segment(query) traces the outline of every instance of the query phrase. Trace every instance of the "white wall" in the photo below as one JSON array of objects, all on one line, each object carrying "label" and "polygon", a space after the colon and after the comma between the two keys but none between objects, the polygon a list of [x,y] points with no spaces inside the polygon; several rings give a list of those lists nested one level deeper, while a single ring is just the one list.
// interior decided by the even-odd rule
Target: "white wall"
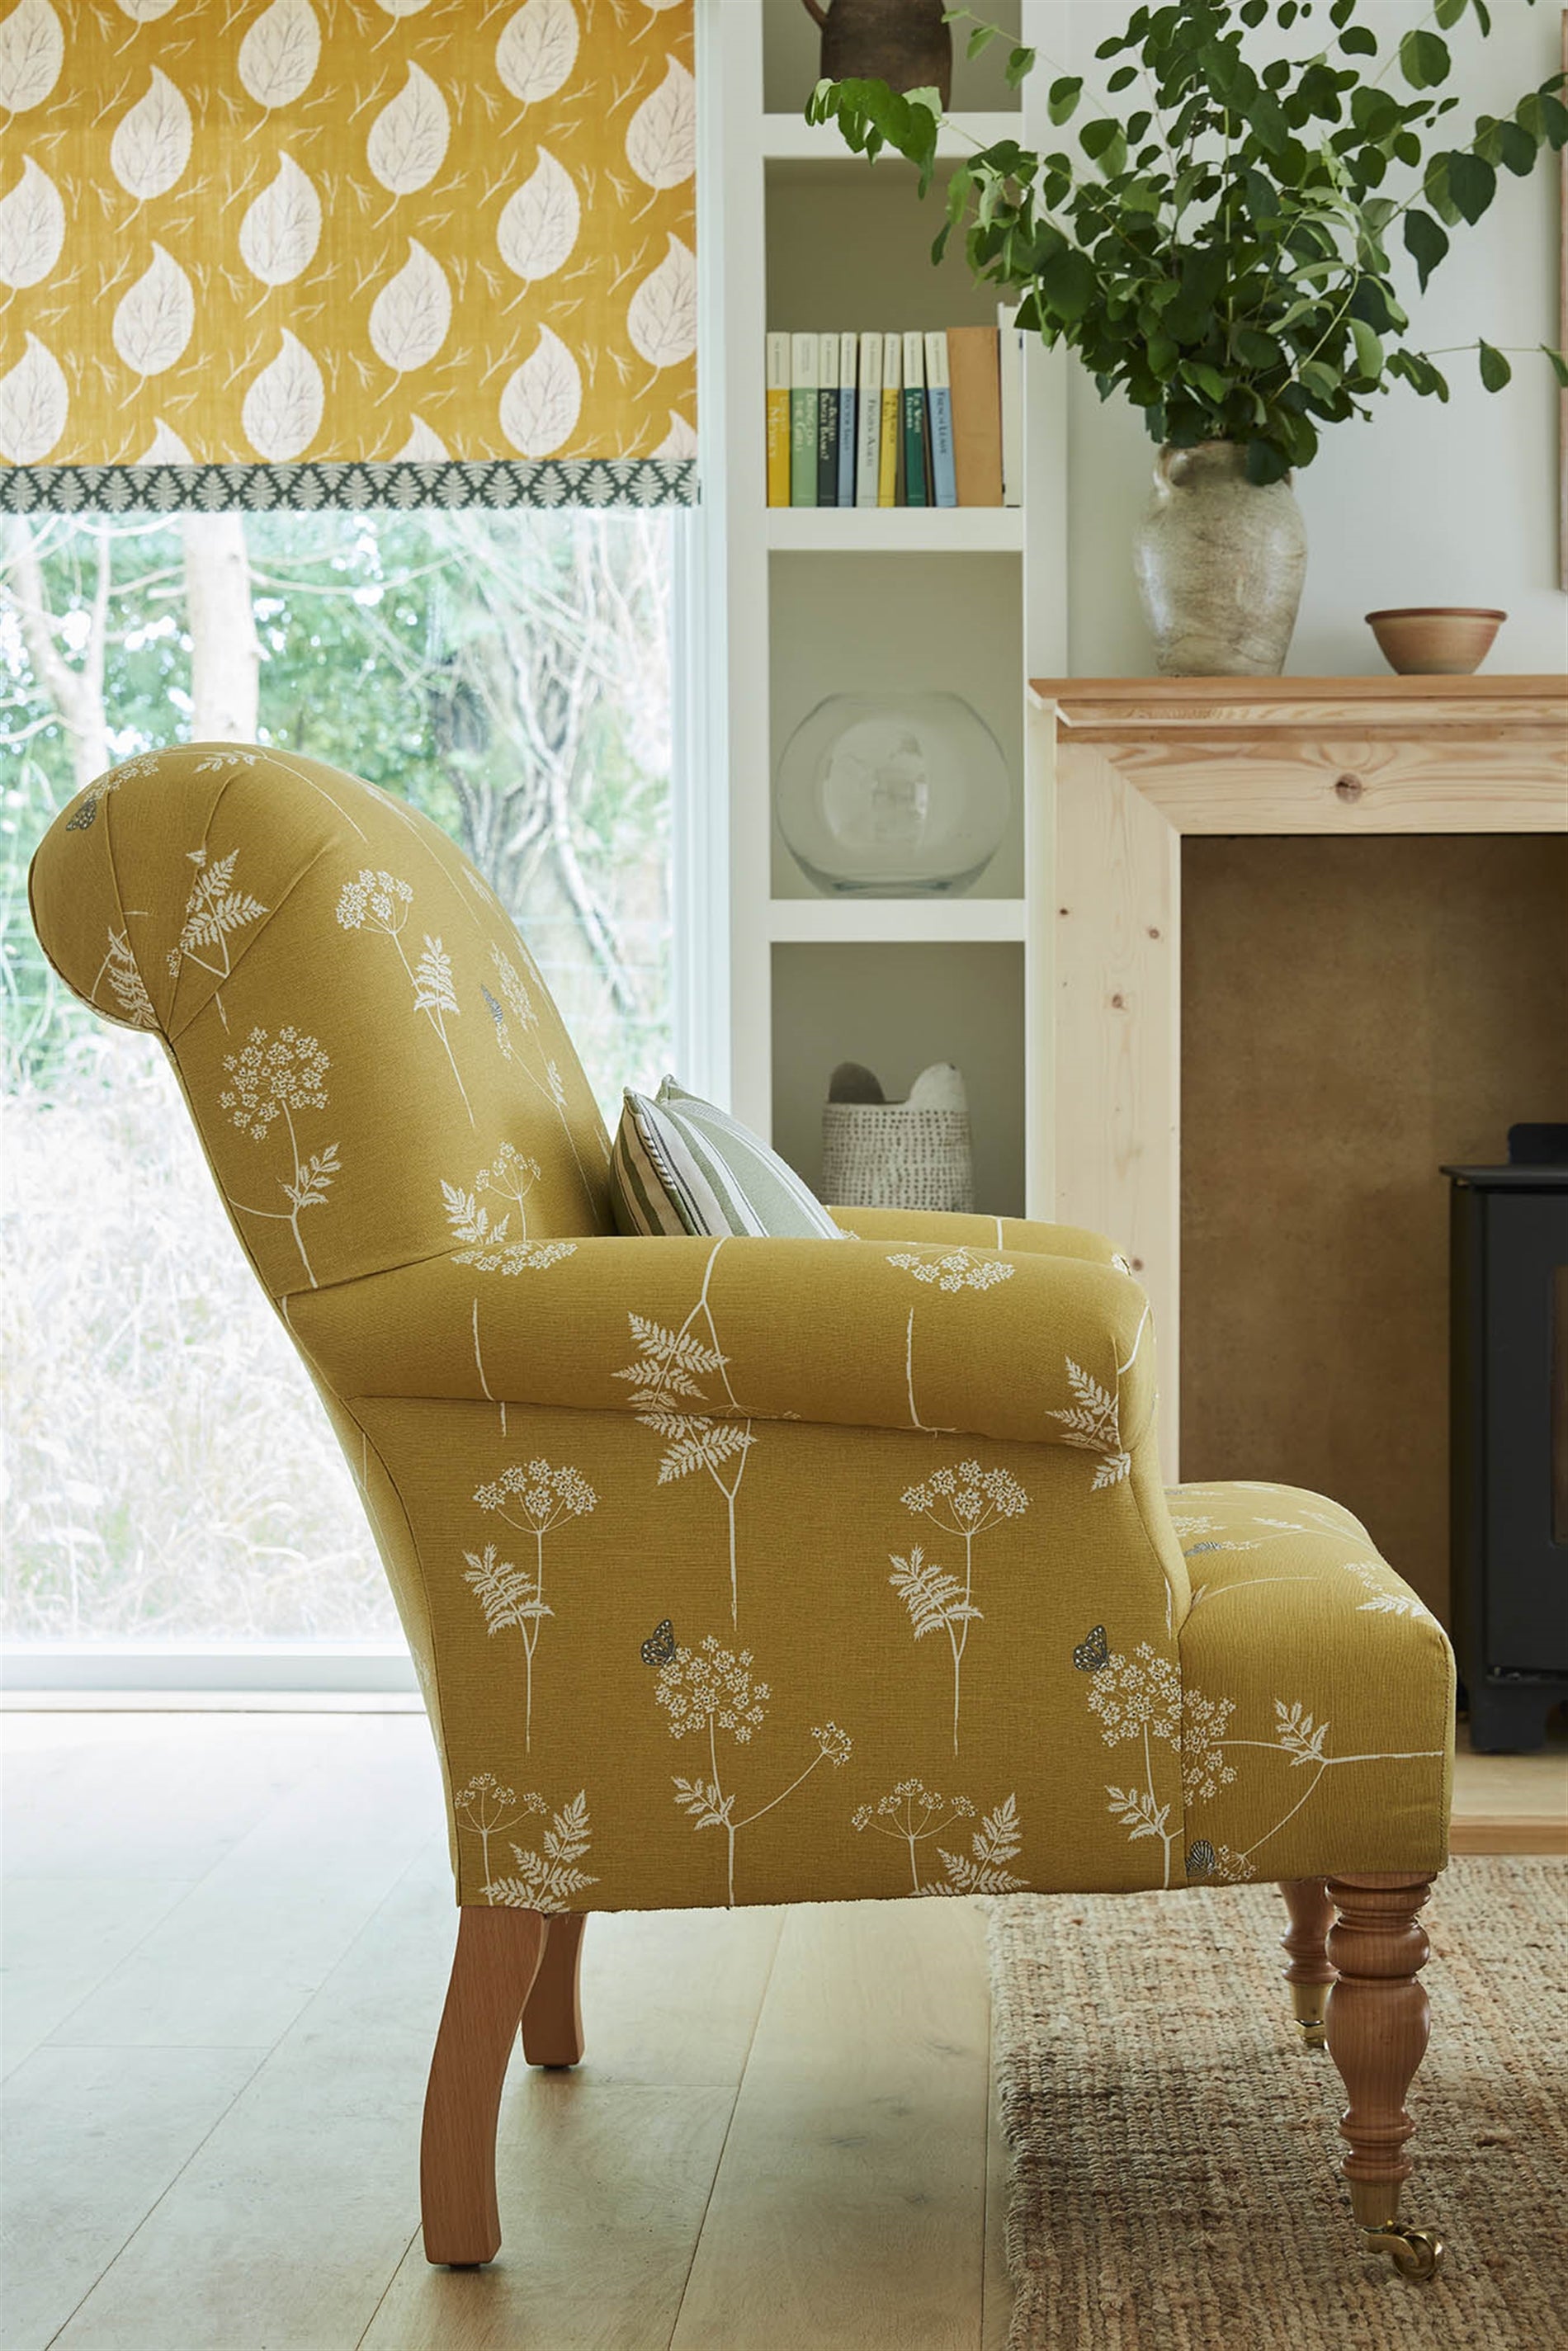
[{"label": "white wall", "polygon": [[[1568,667],[1568,601],[1557,585],[1557,392],[1548,363],[1532,348],[1557,340],[1559,163],[1547,155],[1526,182],[1504,173],[1495,204],[1478,228],[1453,232],[1453,249],[1421,298],[1410,271],[1406,307],[1426,348],[1472,342],[1479,333],[1500,347],[1520,346],[1513,383],[1495,396],[1480,389],[1473,352],[1440,361],[1455,386],[1450,404],[1419,399],[1402,384],[1375,403],[1375,421],[1329,427],[1317,460],[1296,478],[1311,543],[1306,592],[1287,668],[1295,674],[1376,674],[1385,667],[1361,616],[1380,605],[1448,603],[1504,607],[1511,615],[1488,664],[1498,672],[1550,672]],[[1153,664],[1132,580],[1127,540],[1146,496],[1153,450],[1139,416],[1119,397],[1103,406],[1086,372],[1074,362],[1068,367],[1070,666],[1075,674],[1143,674]],[[1500,114],[1558,67],[1561,14],[1553,0],[1493,0],[1493,37],[1481,42],[1469,16],[1449,37],[1464,68],[1457,125],[1482,110]],[[1048,8],[1054,54],[1090,76],[1111,70],[1092,61],[1094,45],[1125,20],[1125,7],[1101,0]],[[1427,19],[1426,9],[1387,0],[1370,17],[1381,39]]]}]

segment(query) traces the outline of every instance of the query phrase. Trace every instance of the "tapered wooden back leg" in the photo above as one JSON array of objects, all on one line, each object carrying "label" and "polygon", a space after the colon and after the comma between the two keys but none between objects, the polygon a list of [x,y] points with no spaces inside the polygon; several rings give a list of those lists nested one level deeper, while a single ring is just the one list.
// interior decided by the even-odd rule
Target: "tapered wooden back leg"
[{"label": "tapered wooden back leg", "polygon": [[1398,2221],[1401,2189],[1413,2166],[1404,2148],[1414,2128],[1403,2101],[1428,2043],[1429,2002],[1417,1973],[1430,1953],[1417,1914],[1431,1892],[1429,1882],[1386,1876],[1329,1879],[1326,1888],[1338,1914],[1328,1938],[1327,1955],[1338,1973],[1326,2002],[1327,2037],[1331,2055],[1343,2081],[1349,2102],[1339,2128],[1350,2146],[1343,2166],[1357,2220],[1372,2243],[1388,2252],[1406,2275],[1433,2276],[1442,2255],[1442,2240],[1431,2232],[1406,2229]]},{"label": "tapered wooden back leg", "polygon": [[521,2029],[525,2057],[529,2064],[549,2068],[570,2068],[581,2060],[584,2045],[580,1985],[580,1957],[586,1913],[553,1915],[549,1919],[542,1960],[522,2013]]},{"label": "tapered wooden back leg", "polygon": [[427,2085],[422,2140],[421,2181],[424,2249],[427,2261],[436,2265],[472,2266],[492,2260],[501,2241],[495,2180],[495,2147],[498,2108],[507,2060],[545,1949],[547,1920],[537,1911],[466,1907],[458,1912],[458,1936],[449,1985]]},{"label": "tapered wooden back leg", "polygon": [[1283,1971],[1291,1991],[1293,2011],[1305,2044],[1311,2047],[1323,2047],[1326,2038],[1323,2021],[1329,1986],[1333,1982],[1335,1971],[1326,1954],[1326,1939],[1334,1914],[1323,1880],[1282,1881],[1280,1888],[1289,1914],[1289,1927],[1281,1939],[1288,1962]]}]

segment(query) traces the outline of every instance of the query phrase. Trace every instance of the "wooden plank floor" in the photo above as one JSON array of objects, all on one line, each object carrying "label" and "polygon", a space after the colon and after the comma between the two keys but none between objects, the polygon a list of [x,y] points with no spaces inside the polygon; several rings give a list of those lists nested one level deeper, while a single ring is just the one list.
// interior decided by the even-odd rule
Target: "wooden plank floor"
[{"label": "wooden plank floor", "polygon": [[[570,2077],[512,2071],[499,2134],[503,2256],[477,2275],[430,2271],[417,2239],[416,2151],[423,2080],[451,1953],[453,1917],[434,1751],[417,1714],[57,1711],[0,1717],[5,1766],[3,2222],[3,2351],[1002,2351],[1010,2305],[1001,2250],[1006,2166],[990,2094],[982,1917],[967,1902],[611,1917],[593,1921],[585,1949],[588,2062]],[[1478,1816],[1568,1813],[1561,1754],[1485,1781],[1485,1758],[1468,1766],[1459,1797]]]}]

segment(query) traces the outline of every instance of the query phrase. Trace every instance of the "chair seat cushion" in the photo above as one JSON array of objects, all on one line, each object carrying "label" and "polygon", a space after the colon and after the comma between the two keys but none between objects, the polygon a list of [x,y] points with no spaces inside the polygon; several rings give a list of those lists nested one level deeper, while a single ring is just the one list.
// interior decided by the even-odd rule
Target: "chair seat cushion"
[{"label": "chair seat cushion", "polygon": [[1176,1487],[1166,1496],[1191,1582],[1192,1602],[1179,1632],[1183,1689],[1183,1773],[1188,1880],[1228,1882],[1409,1869],[1428,1876],[1445,1865],[1451,1779],[1454,1681],[1452,1654],[1440,1624],[1380,1556],[1359,1521],[1344,1508],[1297,1487],[1243,1482]]}]

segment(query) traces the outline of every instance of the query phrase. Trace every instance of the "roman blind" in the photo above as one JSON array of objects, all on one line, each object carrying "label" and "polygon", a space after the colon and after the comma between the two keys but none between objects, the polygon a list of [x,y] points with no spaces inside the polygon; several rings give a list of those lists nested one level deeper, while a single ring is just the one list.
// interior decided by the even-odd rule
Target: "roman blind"
[{"label": "roman blind", "polygon": [[130,510],[327,505],[689,503],[695,495],[695,100],[692,0],[0,0],[0,507]]}]

